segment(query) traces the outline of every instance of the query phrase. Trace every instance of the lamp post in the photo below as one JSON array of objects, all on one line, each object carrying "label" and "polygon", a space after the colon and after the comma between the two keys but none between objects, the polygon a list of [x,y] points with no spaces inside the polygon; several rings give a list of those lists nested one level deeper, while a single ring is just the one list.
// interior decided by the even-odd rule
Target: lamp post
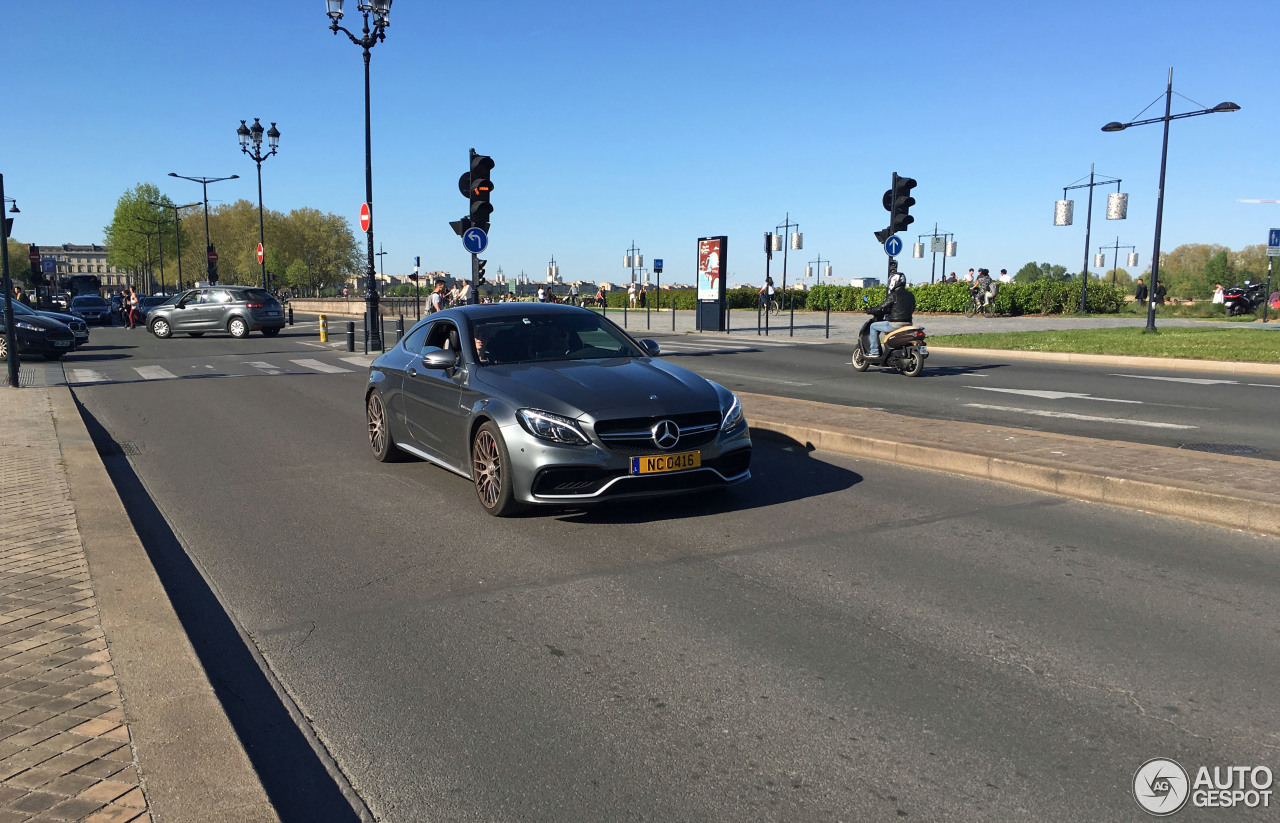
[{"label": "lamp post", "polygon": [[[368,207],[367,240],[367,256],[366,321],[371,350],[382,350],[381,333],[377,322],[378,314],[378,295],[376,285],[376,271],[374,262],[373,201],[371,158],[370,97],[370,68],[371,50],[377,43],[385,41],[385,31],[389,23],[389,11],[393,0],[360,0],[357,8],[363,15],[363,34],[359,39],[339,23],[343,16],[344,0],[326,0],[327,13],[331,20],[330,30],[336,35],[340,31],[345,32],[352,43],[363,49],[365,102],[366,192],[365,203]],[[373,30],[369,29],[371,11],[373,15]]]},{"label": "lamp post", "polygon": [[1105,267],[1105,258],[1103,258],[1103,249],[1113,249],[1113,261],[1112,270],[1113,278],[1112,283],[1113,289],[1116,285],[1116,274],[1118,267],[1118,252],[1119,248],[1133,249],[1136,251],[1129,253],[1128,266],[1137,266],[1137,260],[1136,247],[1128,244],[1123,245],[1119,243],[1119,239],[1117,236],[1115,244],[1099,247],[1095,261],[1095,267]]},{"label": "lamp post", "polygon": [[199,203],[194,203],[176,206],[166,202],[148,201],[151,205],[162,208],[174,210],[175,242],[178,269],[177,276],[177,292],[183,292],[183,286],[181,260],[180,229],[180,223],[179,212],[181,209],[190,208],[200,205]]},{"label": "lamp post", "polygon": [[[255,162],[257,168],[259,219],[259,245],[263,247],[262,259],[260,261],[263,290],[268,289],[267,276],[265,266],[261,164],[265,159],[276,154],[280,135],[275,122],[272,122],[270,130],[266,132],[269,142],[269,152],[265,155],[260,152],[264,130],[260,123],[257,117],[252,127],[246,127],[245,120],[241,120],[237,133],[242,153],[248,154]],[[252,143],[252,151],[248,148]]]},{"label": "lamp post", "polygon": [[[824,261],[820,254],[815,261],[810,261],[806,266],[806,272],[805,274],[806,282],[811,273],[815,275],[815,285],[821,285],[822,268],[822,264],[826,262],[826,273],[830,279],[831,268],[830,266],[831,260]],[[815,270],[814,266],[818,266]]]},{"label": "lamp post", "polygon": [[1102,127],[1103,132],[1118,132],[1133,126],[1162,122],[1164,126],[1158,190],[1150,289],[1148,300],[1148,313],[1145,333],[1153,333],[1157,331],[1155,323],[1156,291],[1158,284],[1158,273],[1160,258],[1160,241],[1165,187],[1169,124],[1171,120],[1187,118],[1207,114],[1239,111],[1241,107],[1233,102],[1223,102],[1213,107],[1172,115],[1171,111],[1173,67],[1168,71],[1168,80],[1165,95],[1165,113],[1163,117],[1150,118],[1123,123],[1112,121]]},{"label": "lamp post", "polygon": [[923,258],[923,239],[927,237],[931,239],[930,250],[932,255],[931,276],[931,284],[936,283],[936,262],[938,253],[942,253],[944,257],[944,268],[942,275],[944,282],[946,278],[945,265],[945,257],[956,257],[956,244],[953,239],[955,233],[940,233],[935,222],[935,230],[930,234],[921,234],[913,248],[913,258]]},{"label": "lamp post", "polygon": [[[167,220],[158,221],[139,217],[138,219],[156,226],[155,234],[157,238],[158,252],[158,256],[160,267],[160,290],[162,295],[164,292],[164,284],[165,282],[163,268],[163,250],[162,239],[163,235],[159,228],[162,226],[167,226],[168,222]],[[150,235],[148,235],[148,242],[150,245]],[[154,282],[148,284],[154,287]]]},{"label": "lamp post", "polygon": [[133,233],[142,234],[147,237],[147,255],[145,267],[146,281],[146,287],[144,287],[144,297],[149,290],[147,287],[153,285],[153,279],[151,273],[152,264],[151,251],[151,238],[159,235],[158,231],[150,232],[138,229],[126,228],[126,230]]},{"label": "lamp post", "polygon": [[643,255],[633,242],[624,259],[624,267],[631,269],[630,283],[636,284],[636,268],[643,268]]},{"label": "lamp post", "polygon": [[1114,183],[1117,188],[1116,192],[1109,195],[1107,219],[1124,219],[1127,215],[1127,196],[1119,192],[1120,179],[1110,178],[1096,179],[1094,164],[1092,164],[1088,182],[1063,187],[1063,199],[1057,202],[1055,209],[1054,225],[1072,225],[1073,201],[1066,200],[1066,191],[1086,187],[1089,191],[1087,209],[1086,232],[1082,278],[1080,309],[1081,313],[1087,313],[1086,295],[1089,266],[1089,250],[1091,243],[1091,227],[1093,188],[1098,185],[1109,185]]},{"label": "lamp post", "polygon": [[790,223],[788,212],[783,223],[775,227],[775,231],[784,230],[784,241],[783,245],[784,259],[782,290],[785,297],[787,286],[787,252],[788,248],[799,250],[803,248],[802,239],[803,235],[797,231],[793,232],[790,230],[799,228],[799,224]]},{"label": "lamp post", "polygon": [[[0,273],[2,273],[2,282],[5,320],[4,333],[8,381],[11,388],[19,388],[19,361],[14,323],[14,315],[12,306],[13,290],[10,274],[7,242],[9,235],[9,218],[0,219]],[[20,213],[15,199],[4,196],[3,174],[0,174],[0,207],[5,203],[12,203],[9,213]]]},{"label": "lamp post", "polygon": [[234,174],[228,177],[213,178],[203,177],[189,177],[170,172],[167,176],[198,182],[202,184],[205,225],[208,268],[211,282],[216,281],[216,268],[214,255],[215,250],[210,238],[208,208],[207,185],[210,183],[238,179],[239,175]]}]

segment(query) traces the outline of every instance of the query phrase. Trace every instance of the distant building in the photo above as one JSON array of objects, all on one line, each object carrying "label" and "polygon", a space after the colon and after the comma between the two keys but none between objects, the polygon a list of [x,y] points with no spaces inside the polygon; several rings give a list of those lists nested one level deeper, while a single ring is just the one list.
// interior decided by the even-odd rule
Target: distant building
[{"label": "distant building", "polygon": [[98,245],[61,244],[61,245],[38,246],[42,259],[54,259],[57,275],[59,279],[75,274],[93,274],[98,276],[104,288],[128,286],[130,282],[128,273],[119,271],[107,263],[109,248]]},{"label": "distant building", "polygon": [[850,286],[862,288],[873,287],[878,287],[882,284],[879,278],[871,277],[864,278],[851,278],[849,282]]}]

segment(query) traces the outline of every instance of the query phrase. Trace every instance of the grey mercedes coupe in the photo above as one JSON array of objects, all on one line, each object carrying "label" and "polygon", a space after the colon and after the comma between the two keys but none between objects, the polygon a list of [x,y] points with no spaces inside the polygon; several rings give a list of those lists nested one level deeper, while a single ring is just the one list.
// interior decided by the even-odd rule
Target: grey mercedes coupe
[{"label": "grey mercedes coupe", "polygon": [[501,303],[458,307],[427,316],[371,365],[365,400],[369,442],[376,460],[387,462],[410,454],[472,480],[482,507],[491,515],[508,516],[534,504],[577,505],[618,499],[724,488],[750,478],[751,439],[739,400],[730,390],[659,358],[658,343],[635,340],[608,319],[586,309],[557,304]]}]

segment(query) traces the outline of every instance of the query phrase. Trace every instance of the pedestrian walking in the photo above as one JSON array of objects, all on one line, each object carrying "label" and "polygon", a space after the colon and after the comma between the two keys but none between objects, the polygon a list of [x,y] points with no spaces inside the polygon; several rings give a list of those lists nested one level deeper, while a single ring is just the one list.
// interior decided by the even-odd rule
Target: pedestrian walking
[{"label": "pedestrian walking", "polygon": [[637,297],[636,288],[634,282],[629,286],[628,293],[628,303],[631,308],[635,308]]},{"label": "pedestrian walking", "polygon": [[134,288],[130,287],[128,297],[128,328],[132,329],[141,322],[141,317],[138,311],[139,299],[137,294]]},{"label": "pedestrian walking", "polygon": [[1164,282],[1157,281],[1154,295],[1156,302],[1162,305],[1165,303],[1167,292]]},{"label": "pedestrian walking", "polygon": [[428,314],[440,311],[444,308],[444,285],[443,281],[437,281],[433,289],[428,298],[428,305],[427,312]]},{"label": "pedestrian walking", "polygon": [[595,298],[596,300],[597,306],[603,308],[606,302],[606,298],[603,290],[603,286],[599,287]]},{"label": "pedestrian walking", "polygon": [[1220,304],[1224,303],[1224,288],[1220,283],[1216,283],[1214,289],[1211,302],[1215,304]]},{"label": "pedestrian walking", "polygon": [[579,291],[578,285],[575,283],[570,286],[569,294],[572,305],[576,306],[578,305]]},{"label": "pedestrian walking", "polygon": [[646,287],[642,285],[637,295],[638,308],[645,308],[647,304],[647,292]]},{"label": "pedestrian walking", "polygon": [[999,281],[1002,283],[1007,283],[1012,282],[1012,277],[1008,273],[1006,269],[1001,269],[1000,272]]},{"label": "pedestrian walking", "polygon": [[1140,304],[1146,302],[1148,295],[1148,290],[1141,277],[1136,280],[1135,295],[1135,301]]}]

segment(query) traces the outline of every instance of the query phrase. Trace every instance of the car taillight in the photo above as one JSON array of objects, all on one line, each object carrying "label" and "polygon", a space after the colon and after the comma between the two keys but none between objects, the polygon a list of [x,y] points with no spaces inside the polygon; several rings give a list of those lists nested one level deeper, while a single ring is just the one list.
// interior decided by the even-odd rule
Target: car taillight
[{"label": "car taillight", "polygon": [[250,302],[246,304],[248,308],[253,309],[258,309],[263,307],[263,304]]}]

